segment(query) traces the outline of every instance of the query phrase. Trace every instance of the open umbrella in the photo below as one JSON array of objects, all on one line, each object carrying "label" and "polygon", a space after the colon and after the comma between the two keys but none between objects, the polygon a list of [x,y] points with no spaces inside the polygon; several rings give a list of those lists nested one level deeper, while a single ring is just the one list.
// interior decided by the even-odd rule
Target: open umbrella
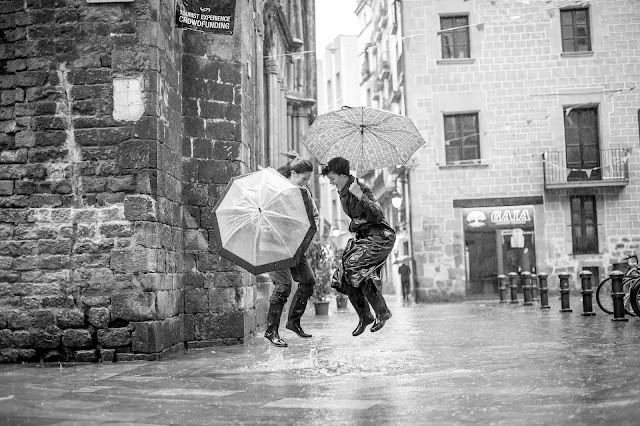
[{"label": "open umbrella", "polygon": [[406,163],[409,159],[425,142],[415,125],[408,117],[377,109],[366,107],[344,107],[340,110],[318,116],[308,130],[302,142],[321,163],[327,163],[331,158],[339,156],[349,160],[353,169],[360,172],[392,166]]},{"label": "open umbrella", "polygon": [[214,232],[220,255],[254,274],[258,274],[296,265],[311,241],[316,231],[311,200],[308,191],[291,183],[273,168],[266,168],[259,171],[232,178],[214,208]]}]

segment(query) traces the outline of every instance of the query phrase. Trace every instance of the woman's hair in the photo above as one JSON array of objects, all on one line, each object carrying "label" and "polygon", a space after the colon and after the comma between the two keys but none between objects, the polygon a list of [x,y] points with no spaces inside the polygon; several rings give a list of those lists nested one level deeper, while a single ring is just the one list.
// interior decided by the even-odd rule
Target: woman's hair
[{"label": "woman's hair", "polygon": [[327,176],[330,172],[334,172],[334,173],[348,176],[350,171],[350,165],[349,161],[344,158],[340,157],[336,157],[331,159],[321,172],[322,176]]},{"label": "woman's hair", "polygon": [[299,174],[313,171],[313,164],[308,160],[300,157],[298,153],[292,150],[285,153],[280,153],[290,160],[285,165],[280,167],[277,169],[281,174],[287,178],[291,177],[291,172],[294,171]]}]

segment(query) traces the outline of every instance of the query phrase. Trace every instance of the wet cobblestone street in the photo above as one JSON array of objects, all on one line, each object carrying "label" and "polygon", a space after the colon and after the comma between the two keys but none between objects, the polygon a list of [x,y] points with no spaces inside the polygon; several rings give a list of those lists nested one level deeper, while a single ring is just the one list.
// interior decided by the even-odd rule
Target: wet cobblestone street
[{"label": "wet cobblestone street", "polygon": [[328,316],[315,316],[311,306],[301,323],[314,337],[305,341],[283,329],[281,335],[289,344],[289,349],[272,348],[261,335],[242,346],[197,349],[156,362],[44,365],[0,365],[0,425],[161,424],[278,424],[331,425],[430,424],[567,425],[617,424],[636,425],[640,422],[640,319],[630,318],[628,323],[615,323],[600,311],[595,317],[582,317],[579,298],[570,300],[574,313],[559,313],[559,300],[553,298],[550,310],[486,301],[404,307],[391,300],[393,317],[379,333],[366,332],[355,339],[350,333],[358,321],[354,312],[333,312]]}]

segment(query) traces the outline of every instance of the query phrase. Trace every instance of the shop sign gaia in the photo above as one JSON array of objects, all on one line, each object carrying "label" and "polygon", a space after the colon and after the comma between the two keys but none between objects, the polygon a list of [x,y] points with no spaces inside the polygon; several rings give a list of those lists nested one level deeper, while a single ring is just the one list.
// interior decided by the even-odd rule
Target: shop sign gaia
[{"label": "shop sign gaia", "polygon": [[236,0],[178,0],[176,3],[176,27],[187,29],[203,32],[223,34],[233,34]]}]

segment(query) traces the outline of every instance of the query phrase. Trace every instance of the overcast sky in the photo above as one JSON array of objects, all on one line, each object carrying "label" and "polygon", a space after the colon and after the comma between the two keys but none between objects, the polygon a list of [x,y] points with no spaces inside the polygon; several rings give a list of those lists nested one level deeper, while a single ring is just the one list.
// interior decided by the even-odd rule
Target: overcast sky
[{"label": "overcast sky", "polygon": [[350,35],[358,35],[358,28],[357,17],[354,12],[356,7],[356,0],[316,0],[316,37],[317,55],[318,59],[322,59],[327,45],[334,41],[337,36],[341,34]]}]

